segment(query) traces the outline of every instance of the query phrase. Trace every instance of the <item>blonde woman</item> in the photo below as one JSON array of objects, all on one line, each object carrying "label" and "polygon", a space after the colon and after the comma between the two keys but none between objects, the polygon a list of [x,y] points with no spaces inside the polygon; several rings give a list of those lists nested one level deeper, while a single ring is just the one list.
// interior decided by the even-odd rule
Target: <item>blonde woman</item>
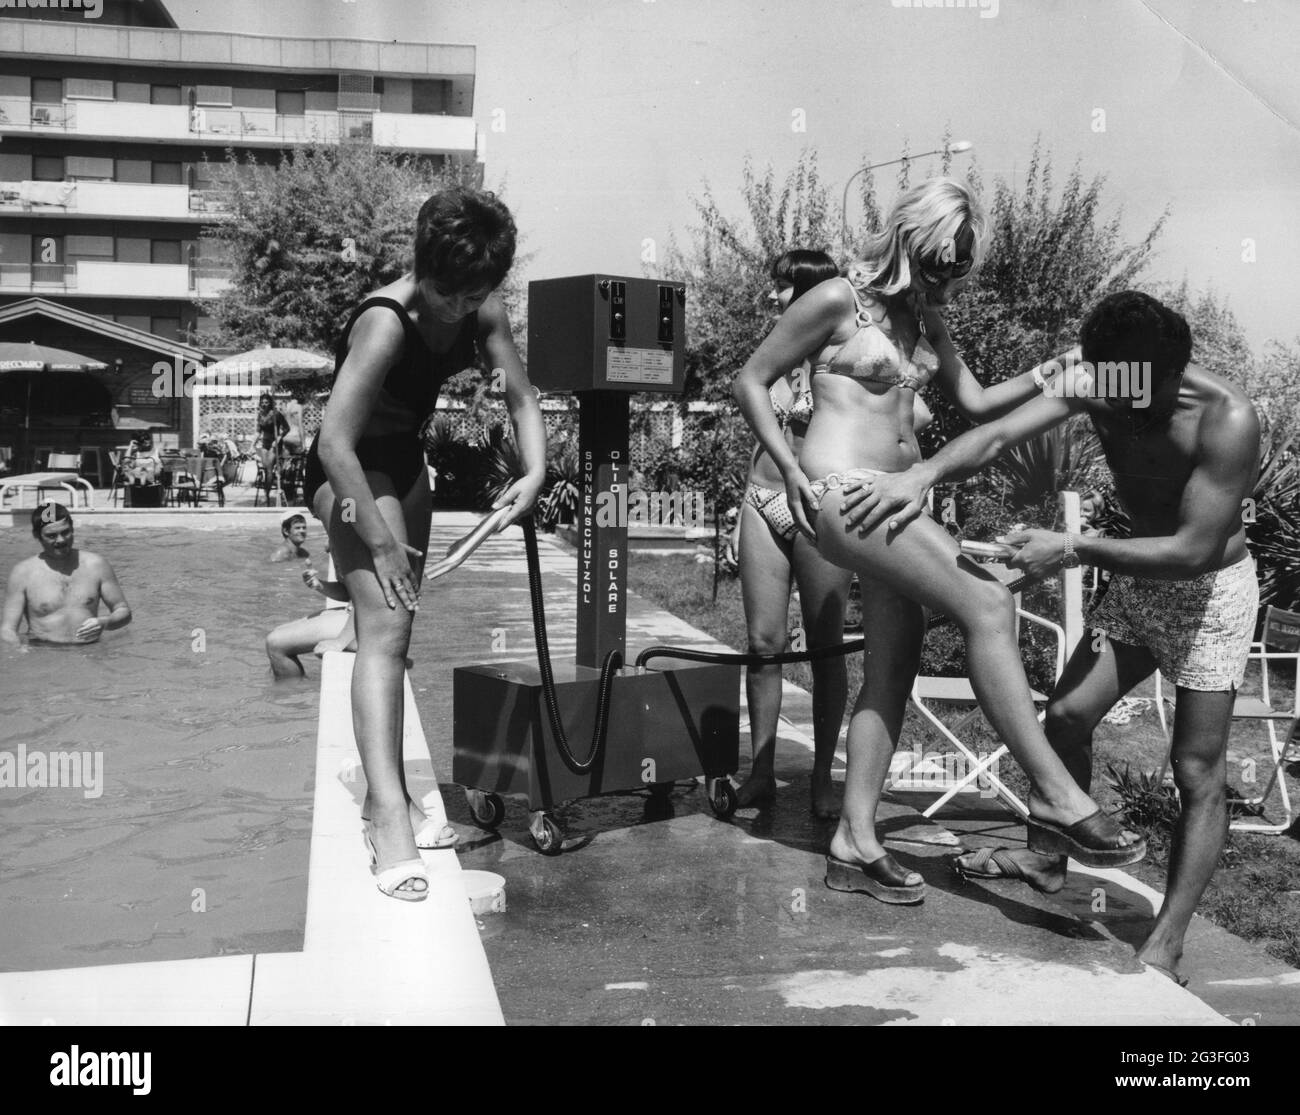
[{"label": "blonde woman", "polygon": [[[739,374],[733,390],[758,439],[782,473],[791,514],[827,560],[857,573],[862,587],[866,680],[851,715],[843,810],[827,856],[827,886],[866,893],[886,902],[911,904],[924,900],[924,878],[898,865],[875,833],[876,811],[920,659],[926,606],[952,617],[965,638],[969,676],[983,712],[1030,777],[1030,847],[1065,850],[1084,864],[1114,866],[1135,862],[1146,853],[1142,839],[1102,814],[1050,748],[1038,721],[1017,647],[1013,598],[994,578],[959,556],[958,544],[938,523],[924,516],[895,531],[889,525],[861,534],[845,529],[840,510],[845,494],[870,484],[873,475],[903,471],[921,458],[913,431],[913,399],[918,388],[932,381],[962,413],[976,422],[999,416],[1031,398],[1043,382],[1040,368],[987,389],[965,367],[944,325],[943,308],[963,289],[985,251],[988,228],[983,210],[966,186],[937,177],[903,193],[849,278],[825,281],[790,307]],[[805,357],[811,359],[814,411],[798,458],[783,436],[767,389]]]}]

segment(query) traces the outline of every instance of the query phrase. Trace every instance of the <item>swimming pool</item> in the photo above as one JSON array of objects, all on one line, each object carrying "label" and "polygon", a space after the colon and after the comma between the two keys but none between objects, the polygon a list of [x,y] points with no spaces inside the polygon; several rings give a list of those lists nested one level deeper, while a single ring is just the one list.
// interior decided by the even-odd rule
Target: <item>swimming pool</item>
[{"label": "swimming pool", "polygon": [[[15,971],[295,949],[302,948],[316,740],[319,662],[308,659],[309,681],[273,684],[262,644],[270,627],[319,609],[323,600],[301,584],[301,562],[267,564],[279,530],[228,528],[218,530],[139,528],[77,523],[77,543],[110,559],[134,614],[133,623],[87,648],[0,649],[0,752],[24,753],[30,768],[35,753],[78,752],[102,759],[102,793],[85,786],[0,788],[0,971]],[[38,547],[28,530],[0,528],[0,578]],[[307,547],[324,570],[323,532],[313,520]]]}]

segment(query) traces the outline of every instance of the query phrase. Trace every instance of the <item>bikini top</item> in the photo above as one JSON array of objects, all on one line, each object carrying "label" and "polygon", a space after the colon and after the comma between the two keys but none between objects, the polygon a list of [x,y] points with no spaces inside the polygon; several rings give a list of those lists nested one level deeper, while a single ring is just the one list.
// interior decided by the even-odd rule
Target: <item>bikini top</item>
[{"label": "bikini top", "polygon": [[807,425],[812,416],[813,404],[810,377],[802,366],[788,374],[784,379],[793,396],[787,403],[783,391],[779,398],[773,389],[772,393],[772,403],[779,425],[784,432],[792,421]]},{"label": "bikini top", "polygon": [[939,369],[939,357],[923,332],[904,366],[899,347],[881,328],[859,296],[858,291],[850,283],[857,309],[857,331],[812,365],[812,374],[826,372],[915,390],[930,382]]},{"label": "bikini top", "polygon": [[382,391],[422,420],[433,411],[441,384],[474,364],[478,331],[477,312],[467,316],[450,348],[440,353],[432,351],[411,320],[407,310],[399,301],[383,296],[375,296],[365,300],[354,310],[341,335],[336,350],[335,377],[341,368],[348,353],[347,342],[355,322],[363,312],[373,306],[384,306],[394,311],[403,324],[406,340],[401,358],[389,371],[382,386]]}]

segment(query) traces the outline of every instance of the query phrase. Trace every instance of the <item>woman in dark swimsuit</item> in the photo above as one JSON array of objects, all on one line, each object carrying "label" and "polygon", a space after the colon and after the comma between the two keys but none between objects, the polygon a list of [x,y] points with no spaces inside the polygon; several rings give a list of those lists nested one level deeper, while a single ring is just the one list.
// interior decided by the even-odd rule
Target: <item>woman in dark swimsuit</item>
[{"label": "woman in dark swimsuit", "polygon": [[256,417],[258,431],[256,445],[260,461],[269,486],[278,455],[279,443],[284,434],[288,432],[289,426],[283,414],[275,407],[273,396],[266,392],[259,398],[259,407]]},{"label": "woman in dark swimsuit", "polygon": [[512,340],[505,308],[495,292],[513,262],[516,228],[509,211],[492,195],[458,187],[431,196],[417,218],[413,271],[363,301],[348,322],[337,347],[335,382],[319,434],[307,455],[304,497],[326,527],[335,564],[354,604],[357,648],[351,688],[355,732],[368,786],[363,812],[377,885],[386,895],[407,900],[424,899],[429,883],[416,847],[450,847],[455,832],[428,819],[406,790],[402,762],[404,667],[430,526],[431,496],[420,432],[444,381],[473,364],[476,345],[488,367],[504,372],[507,404],[526,473],[493,506],[514,506],[502,528],[529,512],[544,481],[546,436],[540,409]]}]

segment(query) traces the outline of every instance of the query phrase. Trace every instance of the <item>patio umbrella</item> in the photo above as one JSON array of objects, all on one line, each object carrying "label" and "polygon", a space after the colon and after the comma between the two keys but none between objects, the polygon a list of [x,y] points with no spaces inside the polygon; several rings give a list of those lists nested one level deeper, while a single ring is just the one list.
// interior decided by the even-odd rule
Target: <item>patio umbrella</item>
[{"label": "patio umbrella", "polygon": [[134,417],[125,417],[119,419],[114,429],[120,430],[137,431],[163,429],[169,429],[169,423],[142,419]]},{"label": "patio umbrella", "polygon": [[333,358],[303,349],[262,347],[225,358],[202,369],[194,381],[200,384],[226,384],[251,383],[261,386],[280,387],[294,382],[316,387],[333,367]]},{"label": "patio umbrella", "polygon": [[36,376],[46,373],[86,373],[107,371],[108,365],[104,362],[69,351],[29,342],[0,342],[0,375],[26,374],[26,385],[23,428],[24,432],[24,453],[29,448],[32,386]]}]

